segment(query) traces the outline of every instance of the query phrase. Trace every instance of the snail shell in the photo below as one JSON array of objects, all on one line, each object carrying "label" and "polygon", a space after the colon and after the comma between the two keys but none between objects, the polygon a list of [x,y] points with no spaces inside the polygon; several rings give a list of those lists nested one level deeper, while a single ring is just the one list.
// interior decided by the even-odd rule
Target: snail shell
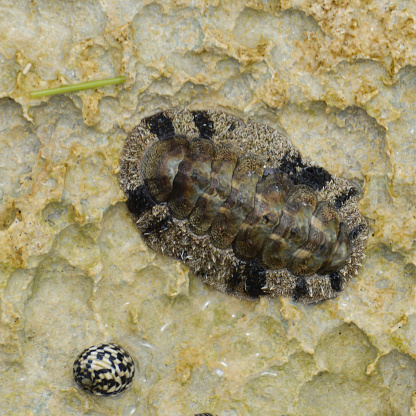
[{"label": "snail shell", "polygon": [[92,346],[84,350],[76,359],[73,366],[73,372],[76,383],[83,389],[96,395],[115,395],[125,390],[132,382],[135,371],[135,366],[132,357],[121,346],[111,343],[109,344],[101,344]]}]

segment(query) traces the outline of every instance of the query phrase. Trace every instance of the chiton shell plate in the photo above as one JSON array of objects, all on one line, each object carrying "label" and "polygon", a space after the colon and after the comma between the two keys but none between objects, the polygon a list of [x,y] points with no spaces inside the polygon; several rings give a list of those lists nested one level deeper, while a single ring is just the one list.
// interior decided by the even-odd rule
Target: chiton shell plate
[{"label": "chiton shell plate", "polygon": [[120,162],[119,182],[127,197],[127,205],[146,243],[158,252],[183,261],[203,281],[221,291],[246,299],[255,299],[261,296],[286,296],[304,304],[335,297],[360,269],[369,229],[367,221],[358,210],[359,189],[345,179],[336,177],[301,155],[286,137],[265,124],[246,122],[220,110],[195,111],[170,109],[144,119],[128,136]]}]

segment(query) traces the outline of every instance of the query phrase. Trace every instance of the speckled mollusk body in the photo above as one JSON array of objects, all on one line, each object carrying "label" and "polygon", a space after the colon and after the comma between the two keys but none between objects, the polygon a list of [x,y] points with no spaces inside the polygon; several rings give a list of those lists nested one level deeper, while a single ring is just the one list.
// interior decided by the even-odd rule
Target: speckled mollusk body
[{"label": "speckled mollusk body", "polygon": [[358,190],[345,179],[332,177],[328,172],[302,157],[288,140],[266,125],[246,122],[221,111],[215,110],[204,111],[168,110],[145,119],[133,130],[127,139],[120,165],[120,183],[128,198],[127,204],[147,244],[157,251],[179,259],[188,265],[195,274],[217,289],[247,299],[254,299],[260,296],[288,296],[305,303],[315,302],[335,296],[360,268],[368,232],[367,222],[357,209]]}]

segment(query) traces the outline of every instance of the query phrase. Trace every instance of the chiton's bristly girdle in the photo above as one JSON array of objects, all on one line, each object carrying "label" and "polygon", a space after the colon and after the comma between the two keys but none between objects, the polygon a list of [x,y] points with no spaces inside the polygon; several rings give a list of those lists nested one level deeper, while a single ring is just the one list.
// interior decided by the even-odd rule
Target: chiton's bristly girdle
[{"label": "chiton's bristly girdle", "polygon": [[120,162],[119,182],[128,199],[127,204],[146,243],[155,250],[183,261],[205,282],[217,289],[245,299],[255,299],[261,296],[288,296],[299,302],[310,303],[335,297],[360,269],[368,233],[368,224],[357,208],[358,190],[347,180],[335,177],[306,158],[283,136],[268,126],[258,123],[245,123],[240,119],[219,110],[196,111],[182,110],[166,110],[143,120],[128,136]]}]

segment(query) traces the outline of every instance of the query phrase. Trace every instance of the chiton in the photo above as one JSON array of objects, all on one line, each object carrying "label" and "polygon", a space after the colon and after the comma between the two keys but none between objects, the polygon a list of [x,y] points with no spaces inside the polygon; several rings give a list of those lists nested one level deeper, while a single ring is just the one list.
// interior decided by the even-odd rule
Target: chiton
[{"label": "chiton", "polygon": [[220,110],[195,111],[170,109],[144,119],[127,137],[120,163],[119,182],[127,197],[127,205],[146,243],[156,251],[183,261],[203,281],[217,289],[244,299],[255,299],[261,296],[288,296],[299,302],[309,303],[335,297],[360,269],[368,233],[368,224],[357,208],[359,190],[346,179],[336,177],[301,155],[288,139],[267,125],[243,121]]}]

